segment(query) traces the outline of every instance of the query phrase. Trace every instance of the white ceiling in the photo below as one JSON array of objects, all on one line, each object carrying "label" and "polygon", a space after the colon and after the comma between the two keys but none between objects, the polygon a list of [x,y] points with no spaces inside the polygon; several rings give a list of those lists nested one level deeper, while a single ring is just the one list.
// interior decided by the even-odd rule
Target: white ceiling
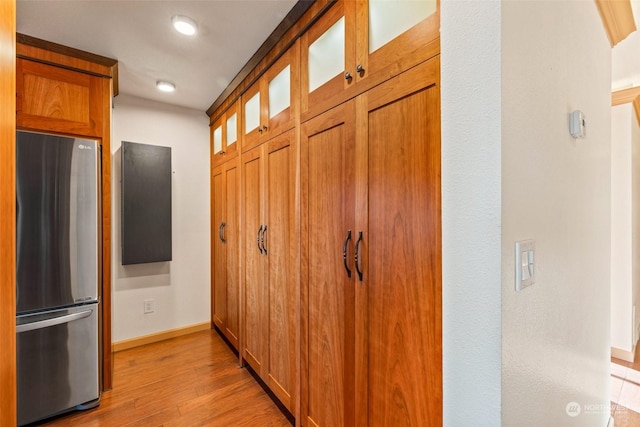
[{"label": "white ceiling", "polygon": [[[206,111],[255,52],[282,20],[295,4],[297,0],[211,0],[189,1],[113,0],[17,0],[17,32],[118,60],[120,93]],[[197,22],[200,31],[191,37],[179,34],[170,26],[173,15],[185,15]],[[177,90],[172,93],[161,93],[154,86],[158,79],[168,80],[176,84]]]}]

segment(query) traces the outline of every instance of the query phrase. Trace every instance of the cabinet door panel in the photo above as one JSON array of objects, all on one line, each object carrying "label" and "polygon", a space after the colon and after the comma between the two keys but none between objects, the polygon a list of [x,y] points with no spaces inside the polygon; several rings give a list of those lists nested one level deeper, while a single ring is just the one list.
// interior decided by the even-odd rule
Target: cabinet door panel
[{"label": "cabinet door panel", "polygon": [[[307,235],[303,235],[303,257],[306,261],[306,289],[303,300],[307,315],[306,324],[308,329],[303,331],[303,360],[306,365],[303,375],[303,390],[302,415],[309,425],[336,427],[355,425],[354,412],[354,354],[355,336],[354,323],[355,301],[355,274],[353,262],[353,244],[355,236],[355,172],[354,101],[327,112],[303,125],[301,142],[304,159],[303,185],[306,190],[304,199]],[[348,231],[352,238],[346,246],[347,252],[346,267],[342,255]],[[353,272],[349,279],[346,268]]]},{"label": "cabinet door panel", "polygon": [[407,426],[438,425],[442,424],[441,285],[440,126],[438,61],[434,60],[372,90],[370,94],[365,94],[359,107],[366,107],[366,111],[357,111],[367,116],[365,126],[357,130],[368,146],[368,232],[365,241],[365,282],[367,293],[366,353],[368,362],[367,388],[368,426]]},{"label": "cabinet door panel", "polygon": [[16,62],[16,123],[18,127],[52,131],[87,136],[102,137],[103,115],[103,103],[108,101],[103,98],[103,78],[29,60],[18,58]]},{"label": "cabinet door panel", "polygon": [[370,0],[358,3],[357,23],[356,62],[363,66],[364,71],[356,76],[357,80],[374,78],[379,81],[387,79],[422,62],[439,53],[439,12],[437,0],[401,0],[390,2],[386,0]]},{"label": "cabinet door panel", "polygon": [[238,205],[238,169],[235,161],[228,165],[226,172],[226,205],[224,235],[226,242],[226,306],[227,318],[225,334],[235,347],[238,348],[239,325],[239,295],[238,272],[238,222],[239,218]]},{"label": "cabinet door panel", "polygon": [[262,369],[264,342],[264,323],[262,319],[264,315],[264,296],[262,272],[262,255],[258,247],[257,240],[259,231],[263,225],[261,221],[261,181],[262,165],[259,148],[243,156],[242,178],[243,221],[243,270],[244,274],[243,281],[244,292],[243,323],[244,332],[243,339],[243,358],[260,374]]},{"label": "cabinet door panel", "polygon": [[346,79],[344,74],[348,71],[353,77],[355,73],[355,1],[339,1],[307,31],[302,35],[300,45],[301,57],[301,111],[304,113],[315,108],[316,105],[331,99],[332,103],[336,105],[348,95],[343,91],[355,83],[355,78]]},{"label": "cabinet door panel", "polygon": [[294,212],[295,152],[293,144],[294,132],[290,131],[277,138],[266,146],[267,176],[266,220],[268,227],[265,240],[265,246],[268,252],[268,281],[269,297],[268,301],[269,377],[268,383],[276,395],[289,410],[293,410],[295,381],[295,363],[296,303],[297,299],[296,282],[293,268],[292,249],[296,246],[291,241],[296,237],[291,231],[294,225]]},{"label": "cabinet door panel", "polygon": [[213,282],[213,314],[212,316],[214,324],[224,332],[224,327],[226,320],[226,257],[225,246],[221,239],[221,225],[224,220],[224,211],[225,191],[226,187],[225,180],[225,176],[222,168],[214,169],[212,185],[213,193],[213,222],[212,226],[213,240],[214,262],[212,274]]}]

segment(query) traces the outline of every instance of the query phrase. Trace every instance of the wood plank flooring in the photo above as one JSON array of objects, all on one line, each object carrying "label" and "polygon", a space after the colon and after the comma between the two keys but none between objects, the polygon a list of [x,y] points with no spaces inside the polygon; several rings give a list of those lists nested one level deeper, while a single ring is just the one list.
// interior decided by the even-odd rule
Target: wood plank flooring
[{"label": "wood plank flooring", "polygon": [[163,427],[186,426],[268,426],[277,427],[291,426],[290,422],[247,370],[238,367],[237,358],[216,332],[212,329],[116,353],[114,363],[114,375],[113,390],[103,393],[100,407],[86,411],[78,411],[38,424],[44,426],[136,426]]},{"label": "wood plank flooring", "polygon": [[637,396],[640,396],[640,352],[636,353],[634,362],[628,362],[611,357],[612,366],[611,377],[611,395],[612,399],[611,406],[611,414],[614,419],[616,427],[636,427],[640,426],[640,401]]}]

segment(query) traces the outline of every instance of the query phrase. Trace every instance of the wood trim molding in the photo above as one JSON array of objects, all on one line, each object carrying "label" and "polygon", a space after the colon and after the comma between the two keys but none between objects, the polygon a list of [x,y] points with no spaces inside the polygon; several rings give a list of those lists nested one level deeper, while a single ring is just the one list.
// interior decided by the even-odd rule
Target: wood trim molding
[{"label": "wood trim molding", "polygon": [[636,117],[638,125],[640,125],[640,96],[637,96],[633,102],[633,106],[636,114]]},{"label": "wood trim molding", "polygon": [[640,86],[635,86],[637,87],[632,87],[627,89],[619,90],[612,93],[612,106],[633,102],[640,94]]},{"label": "wood trim molding", "polygon": [[629,362],[633,362],[634,360],[635,350],[636,346],[631,352],[613,347],[611,347],[611,356],[615,358],[623,360]]},{"label": "wood trim molding", "polygon": [[16,102],[15,25],[16,4],[14,0],[1,0],[0,5],[0,64],[0,114],[0,292],[0,338],[2,342],[0,346],[0,426],[13,426],[17,425],[16,402],[16,342],[15,319],[16,312],[15,227],[15,143],[16,119],[15,110]]},{"label": "wood trim molding", "polygon": [[113,79],[113,96],[116,97],[119,91],[118,86],[118,61],[114,59],[94,54],[37,38],[19,33],[17,33],[17,48],[16,53],[17,57],[34,60],[41,62],[90,74]]},{"label": "wood trim molding", "polygon": [[113,348],[114,352],[117,352],[144,345],[162,341],[173,338],[193,333],[211,329],[213,324],[209,321],[201,323],[179,328],[130,339],[117,342],[113,344]]},{"label": "wood trim molding", "polygon": [[599,12],[608,38],[612,47],[613,47],[637,29],[636,27],[632,11],[630,0],[595,0],[596,5]]}]

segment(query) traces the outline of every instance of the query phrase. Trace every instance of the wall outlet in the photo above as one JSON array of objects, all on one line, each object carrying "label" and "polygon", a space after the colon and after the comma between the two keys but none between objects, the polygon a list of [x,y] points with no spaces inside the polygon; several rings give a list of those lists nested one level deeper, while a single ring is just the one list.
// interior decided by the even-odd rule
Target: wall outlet
[{"label": "wall outlet", "polygon": [[149,300],[144,300],[144,308],[143,312],[144,314],[153,313],[155,310],[155,301],[152,299],[147,299]]}]

